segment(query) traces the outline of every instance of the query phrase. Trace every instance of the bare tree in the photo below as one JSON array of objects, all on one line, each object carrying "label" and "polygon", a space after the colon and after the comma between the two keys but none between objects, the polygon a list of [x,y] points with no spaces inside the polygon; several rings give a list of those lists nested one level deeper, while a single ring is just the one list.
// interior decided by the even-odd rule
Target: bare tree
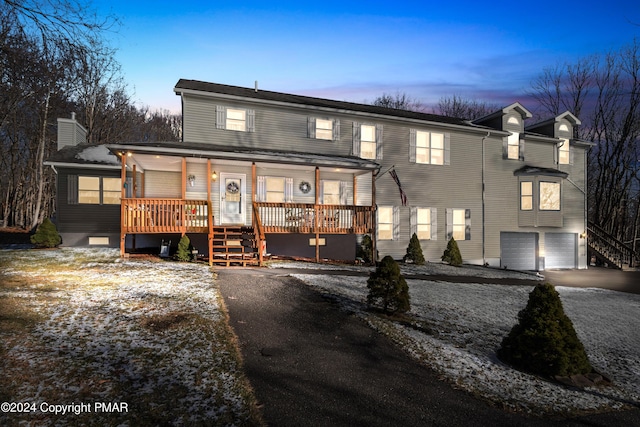
[{"label": "bare tree", "polygon": [[417,100],[407,95],[406,93],[396,92],[394,95],[390,94],[384,93],[373,101],[372,105],[388,108],[419,112],[423,110],[421,103]]},{"label": "bare tree", "polygon": [[499,109],[498,105],[467,98],[458,95],[454,95],[450,97],[441,97],[437,105],[433,110],[434,113],[450,117],[454,117],[469,120],[473,120],[487,115]]}]

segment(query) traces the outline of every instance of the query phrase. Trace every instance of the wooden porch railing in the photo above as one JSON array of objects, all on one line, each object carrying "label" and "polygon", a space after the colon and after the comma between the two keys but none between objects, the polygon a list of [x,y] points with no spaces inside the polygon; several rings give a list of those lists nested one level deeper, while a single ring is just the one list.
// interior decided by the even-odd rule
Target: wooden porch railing
[{"label": "wooden porch railing", "polygon": [[619,269],[623,269],[627,268],[636,267],[640,264],[640,253],[634,252],[632,248],[626,245],[622,242],[594,223],[589,221],[587,230],[588,234],[588,243],[591,248],[610,263]]},{"label": "wooden porch railing", "polygon": [[253,208],[257,215],[264,233],[310,233],[339,234],[363,234],[372,232],[374,222],[373,207],[369,206],[339,205],[322,205],[291,203],[254,202]]},{"label": "wooden porch railing", "polygon": [[122,200],[122,232],[127,234],[132,233],[210,233],[209,224],[213,225],[212,210],[209,202],[202,200],[147,198],[127,198]]}]

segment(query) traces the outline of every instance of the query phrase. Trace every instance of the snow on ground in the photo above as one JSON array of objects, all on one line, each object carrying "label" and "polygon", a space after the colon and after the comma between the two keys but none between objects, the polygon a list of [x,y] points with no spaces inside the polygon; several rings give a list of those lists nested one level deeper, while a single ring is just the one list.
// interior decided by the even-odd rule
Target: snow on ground
[{"label": "snow on ground", "polygon": [[[382,321],[364,310],[367,295],[366,276],[342,276],[333,271],[331,275],[301,274],[292,275],[322,292],[332,295],[350,310],[354,310],[374,327],[389,334],[416,358],[429,365],[455,385],[511,409],[539,414],[560,414],[617,409],[628,403],[640,406],[640,335],[637,331],[640,314],[640,295],[597,289],[557,287],[566,313],[570,317],[595,369],[613,380],[615,387],[579,390],[571,389],[513,369],[498,360],[495,353],[502,340],[517,321],[517,313],[526,306],[531,286],[461,283],[427,280],[407,280],[411,299],[411,312],[419,321],[420,327],[403,326]],[[449,265],[430,264],[424,267],[414,266],[401,266],[403,273],[442,275],[451,274]],[[523,273],[488,270],[483,277],[506,278],[520,278]],[[455,268],[457,277],[463,272],[475,274],[485,268]],[[301,263],[281,263],[277,267],[300,268]],[[305,264],[306,268],[326,268],[321,264]]]},{"label": "snow on ground", "polygon": [[[26,288],[0,288],[0,298],[22,298],[26,306],[41,316],[27,341],[10,337],[3,345],[5,362],[3,376],[20,379],[26,366],[34,374],[15,386],[12,395],[14,401],[25,402],[74,403],[90,401],[129,402],[132,412],[152,414],[156,419],[181,425],[190,425],[217,420],[222,424],[243,424],[248,416],[247,402],[242,396],[241,374],[223,331],[225,319],[220,314],[217,289],[210,268],[201,264],[145,261],[141,260],[121,261],[116,249],[63,249],[48,251],[10,251],[0,251],[0,260],[5,277],[28,276],[37,282]],[[49,275],[48,268],[57,270]]]}]

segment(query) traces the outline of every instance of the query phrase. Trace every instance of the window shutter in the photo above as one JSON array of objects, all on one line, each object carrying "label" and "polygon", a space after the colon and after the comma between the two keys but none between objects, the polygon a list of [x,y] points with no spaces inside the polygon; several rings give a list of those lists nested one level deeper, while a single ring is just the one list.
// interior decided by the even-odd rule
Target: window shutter
[{"label": "window shutter", "polygon": [[216,128],[219,129],[225,129],[226,127],[226,108],[223,106],[217,105],[216,108]]},{"label": "window shutter", "polygon": [[376,125],[376,160],[382,160],[383,156],[383,126],[381,125]]},{"label": "window shutter", "polygon": [[360,157],[360,123],[356,122],[353,122],[353,136],[352,155],[355,156]]},{"label": "window shutter", "polygon": [[308,134],[308,138],[310,138],[314,139],[316,134],[315,130],[316,128],[316,119],[312,117],[308,117],[308,124],[307,128]]},{"label": "window shutter", "polygon": [[293,178],[285,178],[285,202],[289,203],[293,202]]},{"label": "window shutter", "polygon": [[573,147],[570,143],[569,152],[569,164],[572,165],[574,164],[574,145]]},{"label": "window shutter", "polygon": [[519,139],[519,159],[520,161],[524,161],[525,159],[524,155],[525,141],[524,139]]},{"label": "window shutter", "polygon": [[450,132],[449,134],[448,132],[444,134],[444,165],[450,165]]},{"label": "window shutter", "polygon": [[347,189],[348,183],[345,181],[340,181],[340,204],[343,205],[347,205],[348,203],[348,187]]},{"label": "window shutter", "polygon": [[437,208],[431,208],[430,217],[431,215],[431,240],[437,240]]},{"label": "window shutter", "polygon": [[246,112],[246,122],[247,132],[255,132],[255,110],[251,109],[247,109]]},{"label": "window shutter", "polygon": [[262,202],[266,201],[266,183],[265,176],[257,176],[256,193],[256,197],[257,201]]},{"label": "window shutter", "polygon": [[471,209],[465,209],[465,240],[470,240],[471,238]]},{"label": "window shutter", "polygon": [[72,205],[78,204],[78,175],[67,175],[67,204]]},{"label": "window shutter", "polygon": [[447,241],[451,239],[452,238],[453,230],[453,223],[452,225],[453,219],[453,209],[447,207],[446,212],[446,237]]},{"label": "window shutter", "polygon": [[417,234],[418,229],[417,224],[417,216],[418,208],[416,207],[411,207],[410,210],[410,218],[411,236],[413,236],[413,234]]},{"label": "window shutter", "polygon": [[412,163],[416,163],[416,130],[414,129],[410,129],[410,137],[409,158],[409,162]]},{"label": "window shutter", "polygon": [[398,206],[394,206],[393,209],[393,235],[392,239],[395,240],[399,240],[400,230],[400,207]]},{"label": "window shutter", "polygon": [[508,141],[507,137],[503,137],[503,143],[502,158],[504,159],[508,159]]},{"label": "window shutter", "polygon": [[333,141],[339,141],[340,139],[340,120],[338,119],[334,119],[333,122]]}]

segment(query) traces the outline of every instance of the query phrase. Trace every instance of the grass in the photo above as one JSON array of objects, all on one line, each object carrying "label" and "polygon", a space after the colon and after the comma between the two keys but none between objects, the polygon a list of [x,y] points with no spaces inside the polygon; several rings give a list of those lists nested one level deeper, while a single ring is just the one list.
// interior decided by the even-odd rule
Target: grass
[{"label": "grass", "polygon": [[0,413],[0,425],[167,425],[263,425],[250,385],[242,372],[242,360],[211,270],[204,265],[138,260],[120,262],[117,251],[60,249],[49,251],[28,250],[0,251],[0,372],[0,401],[58,404],[73,404],[103,402],[127,402],[128,413],[89,413],[57,415],[49,413]]}]

